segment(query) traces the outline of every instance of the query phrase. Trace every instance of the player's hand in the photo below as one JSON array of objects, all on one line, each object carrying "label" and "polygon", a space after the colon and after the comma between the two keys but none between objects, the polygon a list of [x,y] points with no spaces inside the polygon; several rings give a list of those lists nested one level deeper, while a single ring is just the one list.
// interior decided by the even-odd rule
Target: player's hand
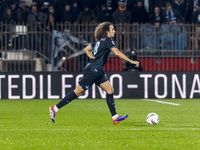
[{"label": "player's hand", "polygon": [[138,69],[139,66],[139,62],[137,61],[132,61],[132,64],[135,64]]}]

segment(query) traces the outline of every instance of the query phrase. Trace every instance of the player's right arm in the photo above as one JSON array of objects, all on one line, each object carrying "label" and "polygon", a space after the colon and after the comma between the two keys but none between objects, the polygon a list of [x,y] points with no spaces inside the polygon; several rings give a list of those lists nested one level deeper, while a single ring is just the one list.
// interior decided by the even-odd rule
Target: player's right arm
[{"label": "player's right arm", "polygon": [[93,49],[91,45],[88,45],[84,50],[87,56],[91,59],[94,57],[92,51]]},{"label": "player's right arm", "polygon": [[120,51],[117,49],[119,48],[113,47],[111,50],[116,56],[131,63],[136,65],[136,67],[139,67],[139,62],[138,61],[134,61],[130,59],[126,56]]}]

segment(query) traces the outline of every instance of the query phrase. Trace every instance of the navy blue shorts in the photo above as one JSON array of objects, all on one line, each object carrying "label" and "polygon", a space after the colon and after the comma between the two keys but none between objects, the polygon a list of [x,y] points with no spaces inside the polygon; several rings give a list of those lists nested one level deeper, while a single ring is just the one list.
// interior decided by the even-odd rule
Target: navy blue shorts
[{"label": "navy blue shorts", "polygon": [[94,83],[99,86],[100,84],[105,82],[108,81],[107,75],[102,71],[99,72],[85,71],[83,75],[83,76],[79,82],[79,85],[85,90],[89,89]]}]

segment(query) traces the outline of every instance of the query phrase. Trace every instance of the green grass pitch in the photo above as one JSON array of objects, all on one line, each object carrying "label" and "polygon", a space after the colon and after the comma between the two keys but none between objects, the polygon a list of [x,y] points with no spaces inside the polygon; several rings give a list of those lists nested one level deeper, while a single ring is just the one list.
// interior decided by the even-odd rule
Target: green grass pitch
[{"label": "green grass pitch", "polygon": [[[112,124],[112,119],[105,100],[103,98],[98,100],[75,100],[68,105],[64,107],[57,113],[54,125],[51,121],[49,115],[49,106],[57,103],[60,100],[0,100],[0,149],[3,150],[11,149],[16,150],[27,150],[31,149],[36,150],[69,150],[150,150],[200,150],[200,100],[185,99],[161,100],[164,101],[181,104],[179,106],[139,100],[125,100],[123,99],[115,100],[117,111],[119,115],[124,115],[128,114],[129,116],[126,120],[116,125]],[[149,112],[154,112],[158,114],[160,118],[159,124],[151,126],[146,123],[146,117]]]}]

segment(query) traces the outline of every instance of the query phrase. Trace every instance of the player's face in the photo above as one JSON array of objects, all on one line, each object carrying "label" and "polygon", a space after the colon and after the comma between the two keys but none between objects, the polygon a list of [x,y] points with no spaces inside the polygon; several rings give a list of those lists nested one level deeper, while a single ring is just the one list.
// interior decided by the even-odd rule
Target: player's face
[{"label": "player's face", "polygon": [[112,38],[115,36],[115,30],[112,24],[111,26],[110,24],[109,29],[110,29],[108,33],[107,31],[107,37]]}]

